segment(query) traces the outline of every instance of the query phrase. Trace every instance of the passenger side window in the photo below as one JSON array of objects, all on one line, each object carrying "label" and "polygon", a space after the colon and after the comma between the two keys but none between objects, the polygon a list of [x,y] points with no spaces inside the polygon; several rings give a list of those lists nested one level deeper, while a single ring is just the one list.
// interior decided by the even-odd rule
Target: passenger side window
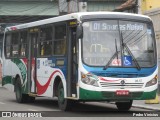
[{"label": "passenger side window", "polygon": [[6,57],[10,57],[11,55],[11,48],[10,50],[11,46],[11,34],[6,34],[6,37],[5,42],[6,40],[5,45],[5,53]]},{"label": "passenger side window", "polygon": [[45,28],[41,28],[40,35],[40,39],[39,43],[40,49],[40,56],[48,56],[52,55],[52,35],[53,31],[52,33],[52,27],[43,27]]},{"label": "passenger side window", "polygon": [[12,50],[11,54],[13,54],[10,56],[14,57],[18,56],[19,52],[18,54],[19,46],[19,40],[18,33],[12,33],[12,38],[11,43],[12,41],[11,52]]},{"label": "passenger side window", "polygon": [[56,25],[54,31],[56,32],[54,34],[55,36],[53,44],[54,44],[54,55],[64,55],[66,52],[66,24],[62,24],[64,25]]},{"label": "passenger side window", "polygon": [[20,57],[26,57],[27,49],[27,31],[22,31],[20,34]]}]

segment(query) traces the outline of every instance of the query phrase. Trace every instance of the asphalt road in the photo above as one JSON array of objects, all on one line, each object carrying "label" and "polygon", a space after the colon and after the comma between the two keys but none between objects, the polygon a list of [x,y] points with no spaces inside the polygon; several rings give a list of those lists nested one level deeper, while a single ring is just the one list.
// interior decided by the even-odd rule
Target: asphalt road
[{"label": "asphalt road", "polygon": [[41,115],[44,117],[63,117],[68,118],[66,117],[71,117],[70,119],[72,120],[72,118],[75,120],[74,117],[79,117],[77,118],[84,117],[90,119],[97,117],[98,117],[98,120],[99,120],[99,117],[119,117],[119,120],[122,118],[127,117],[132,117],[134,113],[137,114],[145,112],[145,113],[150,112],[152,113],[155,112],[150,110],[132,107],[129,112],[119,112],[114,104],[98,102],[84,103],[78,103],[74,106],[73,107],[72,111],[68,112],[63,112],[59,110],[57,100],[55,99],[40,97],[35,99],[37,100],[33,103],[29,103],[21,104],[17,103],[15,98],[15,94],[2,87],[0,87],[0,111],[2,112],[6,112],[6,111],[10,112],[11,111],[17,113],[25,114],[32,113],[37,113],[37,115]]}]

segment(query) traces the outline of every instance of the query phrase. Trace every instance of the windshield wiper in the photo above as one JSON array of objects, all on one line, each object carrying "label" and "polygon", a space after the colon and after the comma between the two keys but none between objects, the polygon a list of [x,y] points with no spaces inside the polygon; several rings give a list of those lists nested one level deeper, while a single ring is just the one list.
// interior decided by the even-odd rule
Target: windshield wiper
[{"label": "windshield wiper", "polygon": [[[126,49],[130,55],[131,55],[133,60],[135,64],[137,69],[140,70],[141,68],[138,62],[134,56],[131,51],[128,47],[126,43],[124,43],[124,39],[123,38],[122,33],[120,33],[121,37],[122,45],[123,56],[124,54],[124,48],[126,48]],[[115,38],[115,47],[116,51],[113,55],[109,60],[107,64],[104,66],[103,70],[106,70],[109,66],[113,59],[117,56],[117,62],[118,60],[118,55],[120,51],[118,51],[117,47],[117,43]],[[122,62],[125,62],[123,60],[122,58]],[[123,65],[123,64],[122,63],[122,65]]]},{"label": "windshield wiper", "polygon": [[104,67],[103,70],[106,70],[112,61],[118,54],[120,51],[116,51],[113,56],[112,56],[108,62]]},{"label": "windshield wiper", "polygon": [[[124,48],[126,48],[126,49],[130,55],[131,55],[133,60],[135,64],[137,69],[140,70],[141,68],[138,62],[134,56],[131,51],[128,47],[126,43],[124,43],[124,39],[122,33],[123,32],[120,33],[121,37],[120,35],[122,43],[123,57],[124,55]],[[122,63],[124,62],[122,58]],[[123,65],[124,64],[122,64],[122,65]]]},{"label": "windshield wiper", "polygon": [[134,56],[131,51],[126,44],[127,43],[123,43],[123,45],[121,46],[125,47],[128,52],[132,57],[133,60],[135,64],[137,69],[140,70],[141,68],[138,62]]},{"label": "windshield wiper", "polygon": [[121,51],[118,51],[117,44],[117,42],[115,38],[115,47],[116,51],[113,55],[108,62],[104,67],[103,70],[106,70],[109,66],[113,59],[117,56],[117,62],[118,60],[118,53]]}]

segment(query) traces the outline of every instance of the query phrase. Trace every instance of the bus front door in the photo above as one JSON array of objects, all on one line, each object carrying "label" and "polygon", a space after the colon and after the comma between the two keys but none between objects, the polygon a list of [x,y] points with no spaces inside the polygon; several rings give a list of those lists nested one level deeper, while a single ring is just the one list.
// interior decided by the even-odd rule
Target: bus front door
[{"label": "bus front door", "polygon": [[67,91],[68,89],[67,93],[68,97],[77,97],[77,90],[76,85],[77,87],[78,73],[77,71],[78,69],[77,51],[78,47],[77,49],[78,44],[77,46],[76,35],[76,27],[69,27],[69,34],[68,47],[69,45],[68,50],[68,71],[67,86]]},{"label": "bus front door", "polygon": [[34,93],[35,94],[37,93],[36,86],[36,79],[37,81],[36,77],[37,78],[36,72],[37,74],[36,65],[37,49],[37,45],[38,33],[30,33],[29,36],[30,40],[29,38],[29,51],[28,58],[29,56],[28,61],[28,88],[30,93]]}]

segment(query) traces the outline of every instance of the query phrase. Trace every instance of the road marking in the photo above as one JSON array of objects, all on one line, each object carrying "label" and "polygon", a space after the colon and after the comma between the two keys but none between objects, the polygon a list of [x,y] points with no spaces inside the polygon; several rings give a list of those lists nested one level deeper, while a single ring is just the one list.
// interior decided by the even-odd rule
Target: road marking
[{"label": "road marking", "polygon": [[29,109],[27,110],[32,111],[37,111],[39,110]]},{"label": "road marking", "polygon": [[0,102],[0,104],[4,104],[6,103]]}]

